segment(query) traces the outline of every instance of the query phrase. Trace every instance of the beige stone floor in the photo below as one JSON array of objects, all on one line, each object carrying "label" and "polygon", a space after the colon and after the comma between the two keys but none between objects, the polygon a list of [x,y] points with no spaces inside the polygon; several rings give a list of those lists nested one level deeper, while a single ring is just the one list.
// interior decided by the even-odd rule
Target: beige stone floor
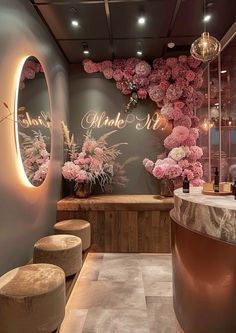
[{"label": "beige stone floor", "polygon": [[178,324],[174,314],[172,303],[172,281],[171,255],[147,254],[104,254],[90,253],[87,257],[79,277],[76,283],[66,308],[66,315],[61,327],[60,333],[183,333]]}]

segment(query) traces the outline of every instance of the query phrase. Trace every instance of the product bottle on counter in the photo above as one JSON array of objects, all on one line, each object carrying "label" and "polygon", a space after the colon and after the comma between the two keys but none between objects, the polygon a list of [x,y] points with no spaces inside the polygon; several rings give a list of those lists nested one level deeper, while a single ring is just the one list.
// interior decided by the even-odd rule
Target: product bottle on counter
[{"label": "product bottle on counter", "polygon": [[213,186],[214,192],[219,192],[219,176],[218,167],[215,167],[214,179],[214,183]]},{"label": "product bottle on counter", "polygon": [[232,195],[233,193],[235,200],[236,198],[236,180],[234,180],[234,183],[232,185]]},{"label": "product bottle on counter", "polygon": [[189,193],[189,184],[190,186],[189,181],[187,177],[186,175],[183,181],[183,193]]}]

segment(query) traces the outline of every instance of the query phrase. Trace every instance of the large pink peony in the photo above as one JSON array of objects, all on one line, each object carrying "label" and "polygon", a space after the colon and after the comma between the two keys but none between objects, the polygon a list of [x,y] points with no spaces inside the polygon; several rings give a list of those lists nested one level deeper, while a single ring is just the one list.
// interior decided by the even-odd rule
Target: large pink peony
[{"label": "large pink peony", "polygon": [[190,152],[189,159],[193,161],[199,160],[203,155],[203,152],[202,148],[201,148],[198,146],[192,146],[188,148],[190,149]]},{"label": "large pink peony", "polygon": [[69,161],[70,162],[65,162],[64,166],[62,168],[62,173],[65,179],[71,180],[75,180],[79,172],[81,171],[80,166],[74,164],[73,162]]},{"label": "large pink peony", "polygon": [[110,68],[112,69],[112,61],[108,60],[104,60],[106,61],[102,61],[100,64],[100,71],[103,72],[104,72],[105,69]]},{"label": "large pink peony", "polygon": [[165,96],[165,92],[161,89],[159,85],[150,85],[148,89],[148,92],[151,99],[152,100],[156,102],[157,102],[161,101],[164,97]]},{"label": "large pink peony", "polygon": [[172,102],[177,100],[181,97],[182,93],[182,90],[180,86],[173,84],[171,84],[168,88],[166,92],[166,98],[170,101]]},{"label": "large pink peony", "polygon": [[89,73],[93,73],[98,72],[99,68],[97,64],[90,60],[87,60],[87,59],[83,61],[83,64],[85,72]]},{"label": "large pink peony", "polygon": [[116,69],[115,71],[114,69],[113,76],[114,80],[120,82],[118,81],[122,81],[123,77],[123,73],[122,70],[118,69]]},{"label": "large pink peony", "polygon": [[108,67],[103,70],[103,74],[106,79],[112,79],[113,77],[113,72],[112,68]]},{"label": "large pink peony", "polygon": [[186,115],[182,115],[184,116],[179,119],[175,119],[174,124],[174,126],[184,126],[188,128],[191,128],[192,122],[190,117]]},{"label": "large pink peony", "polygon": [[190,181],[191,185],[196,186],[194,187],[202,186],[204,182],[201,178],[198,177]]},{"label": "large pink peony", "polygon": [[177,126],[175,127],[174,127],[171,135],[175,141],[176,140],[178,143],[182,143],[188,138],[190,131],[190,130],[184,126]]},{"label": "large pink peony", "polygon": [[194,175],[192,171],[188,169],[186,169],[182,172],[182,176],[184,179],[187,175],[188,180],[190,181],[194,179]]},{"label": "large pink peony", "polygon": [[153,170],[152,172],[154,176],[158,179],[162,179],[165,175],[165,165],[156,165]]},{"label": "large pink peony", "polygon": [[179,142],[177,142],[173,136],[170,135],[166,137],[164,141],[164,147],[170,150],[171,149],[179,146]]},{"label": "large pink peony", "polygon": [[77,174],[75,180],[77,183],[82,183],[88,180],[86,171],[82,170],[80,170]]},{"label": "large pink peony", "polygon": [[171,179],[179,177],[182,173],[182,169],[178,166],[180,165],[175,164],[177,165],[170,165],[168,168],[166,173],[167,177]]},{"label": "large pink peony", "polygon": [[145,61],[140,61],[135,67],[135,72],[138,76],[142,77],[146,77],[150,74],[151,70],[151,66]]}]

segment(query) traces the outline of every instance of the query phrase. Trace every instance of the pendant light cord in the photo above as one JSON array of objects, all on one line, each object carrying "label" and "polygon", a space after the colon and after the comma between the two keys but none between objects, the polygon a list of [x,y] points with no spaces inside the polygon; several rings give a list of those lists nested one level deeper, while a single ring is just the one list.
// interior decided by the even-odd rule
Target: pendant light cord
[{"label": "pendant light cord", "polygon": [[205,19],[206,15],[206,0],[203,0],[203,16],[204,28],[204,32],[206,32],[206,23]]}]

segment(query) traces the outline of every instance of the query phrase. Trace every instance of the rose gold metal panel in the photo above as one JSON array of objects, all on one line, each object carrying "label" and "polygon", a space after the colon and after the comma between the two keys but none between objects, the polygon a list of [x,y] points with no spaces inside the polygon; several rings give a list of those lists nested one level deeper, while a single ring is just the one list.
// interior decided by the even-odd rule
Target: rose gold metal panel
[{"label": "rose gold metal panel", "polygon": [[188,229],[173,218],[173,213],[171,225],[173,264],[173,279],[174,307],[177,318],[182,327],[186,333],[236,333],[236,246],[222,241],[211,238]]}]

